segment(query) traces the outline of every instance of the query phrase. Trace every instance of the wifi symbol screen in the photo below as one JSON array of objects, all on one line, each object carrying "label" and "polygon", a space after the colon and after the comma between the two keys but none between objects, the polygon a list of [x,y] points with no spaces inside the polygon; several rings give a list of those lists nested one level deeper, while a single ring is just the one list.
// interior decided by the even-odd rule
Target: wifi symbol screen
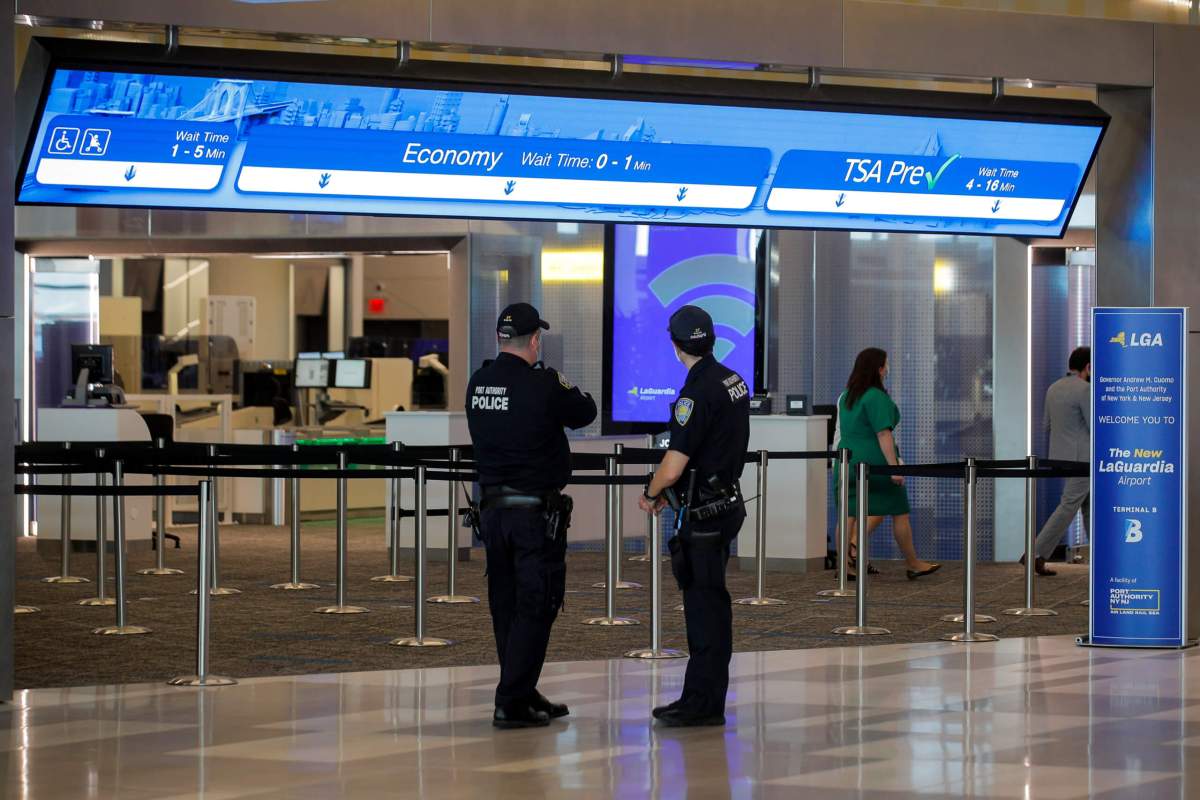
[{"label": "wifi symbol screen", "polygon": [[756,256],[762,230],[750,229],[633,225],[617,225],[614,230],[612,260],[612,370],[609,406],[614,423],[668,423],[671,407],[687,373],[676,357],[666,328],[671,314],[683,305],[698,305],[712,316],[716,335],[714,356],[743,377],[753,392],[756,321]]}]

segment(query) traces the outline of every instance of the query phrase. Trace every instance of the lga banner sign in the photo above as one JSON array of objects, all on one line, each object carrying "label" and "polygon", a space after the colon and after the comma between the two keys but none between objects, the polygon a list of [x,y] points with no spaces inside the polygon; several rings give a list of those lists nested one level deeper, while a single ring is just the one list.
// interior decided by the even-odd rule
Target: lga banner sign
[{"label": "lga banner sign", "polygon": [[1187,561],[1186,345],[1188,320],[1184,308],[1095,308],[1092,319],[1092,444],[1090,644],[1141,647],[1182,647],[1186,645]]},{"label": "lga banner sign", "polygon": [[83,70],[64,66],[51,69],[23,162],[17,200],[22,203],[605,222],[665,223],[763,228],[815,228],[1047,237],[1062,236],[1105,126],[1102,118],[984,118],[887,110],[847,111],[737,104],[705,104],[638,96],[576,96],[370,84],[308,82],[247,73]]}]

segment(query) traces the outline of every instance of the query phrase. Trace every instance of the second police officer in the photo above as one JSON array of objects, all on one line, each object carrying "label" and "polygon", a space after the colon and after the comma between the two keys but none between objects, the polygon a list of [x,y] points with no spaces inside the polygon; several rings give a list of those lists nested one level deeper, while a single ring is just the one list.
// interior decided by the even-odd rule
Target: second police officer
[{"label": "second police officer", "polygon": [[486,547],[489,602],[501,673],[496,691],[493,725],[500,728],[540,727],[568,713],[567,706],[549,701],[536,690],[552,626],[564,598],[566,536],[572,500],[561,492],[570,478],[570,451],[563,428],[580,429],[596,419],[596,403],[554,369],[544,368],[539,361],[542,331],[550,328],[532,305],[517,302],[504,309],[496,325],[500,354],[473,374],[467,387],[466,410],[481,488],[479,531]]},{"label": "second police officer", "polygon": [[683,306],[670,317],[668,330],[677,357],[688,369],[686,380],[672,409],[669,447],[638,503],[646,513],[659,513],[668,502],[680,513],[675,535],[670,541],[673,573],[683,593],[688,647],[690,652],[682,694],[676,701],[653,710],[654,716],[668,727],[723,725],[732,643],[732,608],[725,577],[730,548],[746,517],[738,482],[743,469],[749,438],[749,389],[743,378],[717,361],[713,355],[715,336],[711,316],[698,306]]}]

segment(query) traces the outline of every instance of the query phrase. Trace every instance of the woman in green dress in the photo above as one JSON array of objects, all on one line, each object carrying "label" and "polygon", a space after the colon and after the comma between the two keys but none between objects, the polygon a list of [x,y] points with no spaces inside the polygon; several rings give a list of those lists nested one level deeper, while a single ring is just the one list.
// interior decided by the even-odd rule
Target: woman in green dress
[{"label": "woman in green dress", "polygon": [[[837,447],[851,450],[850,499],[850,565],[856,565],[857,537],[857,465],[861,462],[880,466],[901,464],[894,432],[900,421],[899,410],[883,386],[888,372],[887,353],[879,348],[867,348],[858,354],[846,388],[838,402],[838,427],[841,435]],[[903,476],[870,475],[868,479],[868,539],[886,515],[893,518],[893,535],[906,562],[908,579],[912,580],[935,572],[941,566],[918,558],[913,543],[909,504]]]}]

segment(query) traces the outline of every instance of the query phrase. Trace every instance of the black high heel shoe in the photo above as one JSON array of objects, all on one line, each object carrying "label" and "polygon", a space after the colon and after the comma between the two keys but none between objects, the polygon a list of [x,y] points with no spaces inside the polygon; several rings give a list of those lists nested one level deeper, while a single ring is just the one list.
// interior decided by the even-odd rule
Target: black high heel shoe
[{"label": "black high heel shoe", "polygon": [[922,577],[927,576],[937,571],[941,568],[942,564],[933,564],[927,569],[918,571],[912,570],[906,570],[906,573],[908,580],[912,581]]}]

